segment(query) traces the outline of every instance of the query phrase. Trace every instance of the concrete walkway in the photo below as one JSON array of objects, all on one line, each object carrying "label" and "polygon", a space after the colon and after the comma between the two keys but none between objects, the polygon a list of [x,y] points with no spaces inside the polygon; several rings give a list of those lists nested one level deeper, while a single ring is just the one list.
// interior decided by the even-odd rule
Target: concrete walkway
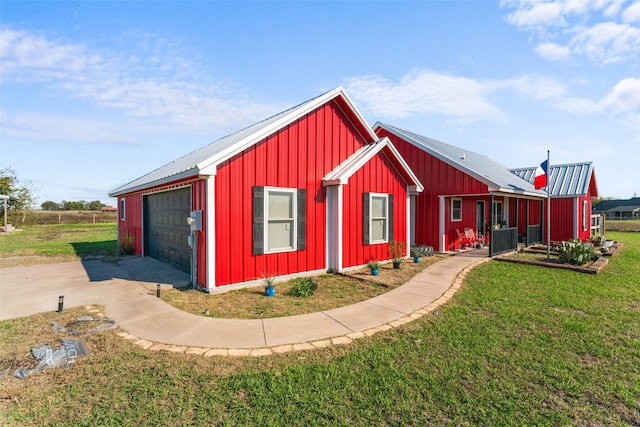
[{"label": "concrete walkway", "polygon": [[58,295],[64,295],[64,307],[98,304],[105,306],[106,316],[115,320],[121,329],[121,335],[146,349],[209,355],[252,355],[256,356],[349,343],[355,339],[393,328],[425,315],[449,299],[458,289],[467,270],[488,259],[486,249],[458,254],[429,266],[404,285],[372,299],[351,305],[321,312],[288,317],[251,320],[213,318],[186,313],[171,306],[155,296],[157,283],[164,287],[189,284],[189,276],[151,258],[128,258],[116,264],[96,261],[64,263],[0,269],[0,321],[58,309]]}]

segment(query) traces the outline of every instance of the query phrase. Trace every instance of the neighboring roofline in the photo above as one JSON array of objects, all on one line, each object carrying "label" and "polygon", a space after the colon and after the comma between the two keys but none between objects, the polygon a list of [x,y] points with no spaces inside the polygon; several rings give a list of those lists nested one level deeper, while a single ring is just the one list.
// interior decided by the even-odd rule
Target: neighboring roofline
[{"label": "neighboring roofline", "polygon": [[378,153],[385,149],[393,156],[403,170],[398,172],[404,172],[405,176],[404,179],[412,182],[406,182],[414,187],[411,192],[422,192],[424,187],[410,168],[404,159],[389,139],[385,137],[372,144],[367,145],[362,147],[323,178],[323,186],[347,184],[349,178],[362,167]]},{"label": "neighboring roofline", "polygon": [[[380,128],[385,130],[400,137],[410,144],[423,151],[427,152],[447,164],[458,169],[488,186],[489,192],[496,192],[509,194],[522,195],[538,198],[543,198],[547,195],[540,191],[531,191],[523,189],[518,190],[511,188],[504,187],[485,176],[468,167],[467,165],[452,158],[431,147],[426,146],[414,140],[411,132],[380,122],[376,122],[373,127],[374,131]],[[422,137],[442,144],[451,145],[428,137]],[[524,182],[528,181],[516,176]],[[474,153],[480,156],[487,157],[476,153]],[[466,150],[468,153],[472,150]],[[462,150],[464,149],[457,147]]]}]

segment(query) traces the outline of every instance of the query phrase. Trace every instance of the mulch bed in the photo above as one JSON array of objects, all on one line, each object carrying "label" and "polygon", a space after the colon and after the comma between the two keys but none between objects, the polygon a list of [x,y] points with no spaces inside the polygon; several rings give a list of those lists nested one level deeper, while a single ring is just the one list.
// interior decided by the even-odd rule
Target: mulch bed
[{"label": "mulch bed", "polygon": [[546,260],[546,249],[543,251],[535,248],[525,249],[526,252],[544,254],[544,257],[537,259],[529,259],[519,258],[511,254],[504,255],[493,258],[498,261],[540,266],[542,267],[569,270],[589,274],[597,274],[608,264],[608,257],[614,256],[620,251],[623,246],[623,242],[615,242],[609,249],[609,251],[602,254],[602,256],[594,262],[580,266],[569,264],[559,264],[555,259]]}]

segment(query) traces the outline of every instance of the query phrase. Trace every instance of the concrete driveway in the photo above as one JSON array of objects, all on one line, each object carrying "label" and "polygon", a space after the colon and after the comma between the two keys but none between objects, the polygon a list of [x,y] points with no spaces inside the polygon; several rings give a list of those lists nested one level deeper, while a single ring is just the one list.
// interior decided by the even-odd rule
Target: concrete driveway
[{"label": "concrete driveway", "polygon": [[363,302],[326,311],[289,317],[266,319],[218,319],[190,314],[177,309],[156,297],[156,287],[158,283],[163,287],[188,285],[191,281],[188,275],[152,258],[128,258],[115,263],[95,261],[62,263],[0,269],[0,320],[32,315],[37,313],[57,310],[59,296],[64,294],[64,307],[98,304],[105,306],[106,315],[115,320],[127,338],[136,340],[142,347],[185,352],[220,354],[270,354],[272,349],[303,349],[334,343],[342,343],[405,323],[425,314],[447,300],[455,293],[462,279],[460,273],[487,259],[487,251],[473,251],[453,256],[429,266],[405,284],[387,293]]}]

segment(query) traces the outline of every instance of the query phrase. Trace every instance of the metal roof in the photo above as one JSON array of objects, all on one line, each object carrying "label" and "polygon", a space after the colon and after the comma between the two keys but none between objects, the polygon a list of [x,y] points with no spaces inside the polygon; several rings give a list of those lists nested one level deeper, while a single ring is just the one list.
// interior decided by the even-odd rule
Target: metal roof
[{"label": "metal roof", "polygon": [[[589,187],[593,171],[593,166],[592,162],[585,162],[583,163],[578,163],[558,165],[551,165],[548,172],[548,182],[550,186],[550,192],[551,196],[564,197],[571,197],[584,196],[589,193]],[[537,166],[532,167],[511,169],[511,172],[524,179],[529,182],[533,183]],[[546,193],[546,186],[544,190]]]},{"label": "metal roof", "polygon": [[352,117],[354,124],[370,143],[379,139],[351,101],[342,87],[338,87],[334,89],[237,132],[222,138],[190,153],[138,178],[111,191],[108,196],[113,197],[196,175],[214,175],[218,164],[265,138],[331,100],[336,100],[347,115]]},{"label": "metal roof", "polygon": [[640,197],[637,197],[629,199],[625,199],[603,200],[593,205],[593,210],[598,212],[613,211],[619,211],[624,208],[624,210],[629,209],[636,209],[640,208]]},{"label": "metal roof", "polygon": [[537,197],[545,197],[546,193],[535,189],[533,185],[510,172],[507,167],[483,155],[408,131],[386,124],[378,122],[374,125],[374,129],[380,128],[385,129],[444,162],[462,171],[486,184],[491,192],[497,192],[519,194]]}]

